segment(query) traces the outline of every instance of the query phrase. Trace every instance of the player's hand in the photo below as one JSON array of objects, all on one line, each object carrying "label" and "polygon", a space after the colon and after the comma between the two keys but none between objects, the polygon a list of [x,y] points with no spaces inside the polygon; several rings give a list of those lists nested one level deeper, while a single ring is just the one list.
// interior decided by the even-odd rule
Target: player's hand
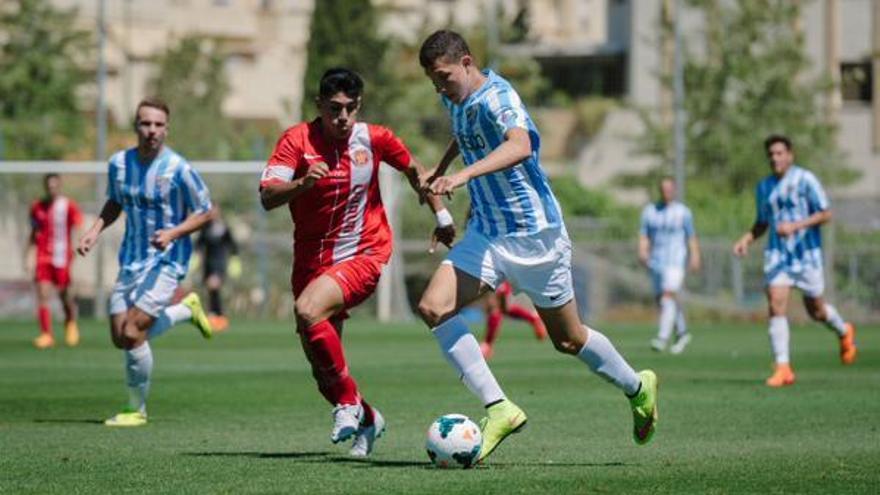
[{"label": "player's hand", "polygon": [[689,261],[689,270],[692,272],[698,272],[701,268],[701,261],[699,257],[692,257]]},{"label": "player's hand", "polygon": [[468,179],[461,171],[450,176],[446,176],[438,177],[430,183],[429,189],[432,194],[450,196],[454,191],[456,189],[466,184]]},{"label": "player's hand", "polygon": [[797,224],[792,222],[782,222],[776,225],[776,230],[777,234],[783,237],[786,237],[794,234],[798,229]]},{"label": "player's hand", "polygon": [[431,242],[428,253],[433,254],[436,250],[437,244],[441,243],[448,248],[452,248],[452,243],[456,234],[455,225],[449,225],[444,227],[436,227],[432,234]]},{"label": "player's hand", "polygon": [[646,267],[648,266],[649,258],[649,256],[645,253],[641,253],[640,251],[639,256],[639,263]]},{"label": "player's hand", "polygon": [[76,249],[77,253],[81,256],[86,256],[97,241],[98,234],[90,231],[81,237],[78,244]]},{"label": "player's hand", "polygon": [[303,184],[307,187],[312,187],[316,181],[327,176],[329,173],[329,168],[327,164],[323,162],[318,162],[311,165],[308,169],[303,179]]},{"label": "player's hand", "polygon": [[160,251],[164,251],[175,239],[174,235],[170,229],[162,229],[154,232],[154,233],[150,240],[151,245],[160,250]]},{"label": "player's hand", "polygon": [[[424,195],[431,194],[443,194],[441,193],[436,193],[432,191],[432,186],[438,179],[444,177],[437,175],[436,168],[435,170],[427,172],[420,177],[420,185]],[[452,200],[452,192],[448,192],[444,194],[446,195],[447,199]]]},{"label": "player's hand", "polygon": [[741,238],[734,244],[733,249],[733,254],[739,257],[743,257],[747,254],[749,243],[748,238]]}]

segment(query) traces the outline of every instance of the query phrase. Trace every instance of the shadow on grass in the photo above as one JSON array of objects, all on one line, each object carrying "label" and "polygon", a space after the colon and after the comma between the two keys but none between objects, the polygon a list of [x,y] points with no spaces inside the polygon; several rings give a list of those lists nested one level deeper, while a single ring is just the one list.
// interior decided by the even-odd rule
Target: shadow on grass
[{"label": "shadow on grass", "polygon": [[243,457],[269,459],[306,459],[325,458],[331,454],[330,452],[314,452],[185,452],[180,455],[195,457]]},{"label": "shadow on grass", "polygon": [[33,420],[35,424],[36,423],[49,423],[72,424],[95,424],[102,425],[104,420],[96,419],[79,419],[57,418],[38,418]]}]

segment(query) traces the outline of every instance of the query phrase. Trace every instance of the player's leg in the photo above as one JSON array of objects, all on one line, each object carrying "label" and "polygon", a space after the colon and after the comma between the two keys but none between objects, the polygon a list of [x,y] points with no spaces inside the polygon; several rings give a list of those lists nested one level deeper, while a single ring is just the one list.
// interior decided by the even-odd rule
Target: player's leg
[{"label": "player's leg", "polygon": [[771,347],[774,357],[774,372],[766,381],[767,386],[778,387],[792,385],[796,380],[790,362],[790,355],[789,351],[790,339],[789,323],[786,315],[791,286],[786,275],[782,274],[773,281],[767,288],[766,292],[768,301],[769,319],[769,335]]},{"label": "player's leg", "polygon": [[208,294],[208,318],[214,330],[221,331],[225,330],[228,326],[228,321],[224,315],[221,293],[223,281],[222,274],[217,271],[213,271],[207,273],[204,281]]},{"label": "player's leg", "polygon": [[808,313],[813,320],[823,323],[838,336],[839,340],[840,356],[841,362],[846,365],[854,363],[857,356],[857,347],[855,341],[855,327],[850,323],[845,322],[834,306],[826,302],[822,295],[812,295],[805,291],[803,297],[804,304]]},{"label": "player's leg", "polygon": [[80,335],[77,320],[77,309],[73,292],[70,287],[70,275],[69,268],[65,268],[62,281],[61,279],[57,285],[59,297],[62,303],[65,319],[65,344],[72,347],[78,345],[80,339]]},{"label": "player's leg", "polygon": [[198,293],[190,292],[178,304],[170,304],[174,294],[177,290],[179,282],[174,274],[166,270],[157,269],[146,279],[154,288],[141,297],[146,298],[142,304],[148,305],[156,314],[154,321],[148,330],[148,339],[152,340],[163,335],[173,327],[179,323],[187,321],[193,324],[199,331],[203,338],[210,339],[213,333],[213,329],[202,307]]},{"label": "player's leg", "polygon": [[137,307],[130,307],[123,313],[111,314],[111,338],[115,346],[123,351],[125,359],[125,373],[129,399],[128,404],[123,410],[104,422],[106,426],[123,427],[143,426],[147,421],[146,402],[149,391],[153,366],[153,357],[151,348],[148,341],[148,329],[154,323],[155,318]]},{"label": "player's leg", "polygon": [[38,349],[45,349],[54,346],[54,338],[52,328],[52,318],[49,304],[51,296],[52,286],[51,282],[47,280],[40,280],[39,277],[36,283],[37,311],[40,333],[33,343]]},{"label": "player's leg", "polygon": [[486,326],[486,331],[484,336],[484,340],[480,345],[481,352],[486,360],[490,359],[493,353],[493,347],[500,332],[503,315],[500,305],[499,296],[495,293],[490,292],[485,298]]},{"label": "player's leg", "polygon": [[509,295],[505,295],[500,298],[502,312],[514,319],[524,321],[532,326],[535,337],[539,340],[543,340],[547,336],[547,332],[542,320],[537,313],[530,310],[513,302]]}]

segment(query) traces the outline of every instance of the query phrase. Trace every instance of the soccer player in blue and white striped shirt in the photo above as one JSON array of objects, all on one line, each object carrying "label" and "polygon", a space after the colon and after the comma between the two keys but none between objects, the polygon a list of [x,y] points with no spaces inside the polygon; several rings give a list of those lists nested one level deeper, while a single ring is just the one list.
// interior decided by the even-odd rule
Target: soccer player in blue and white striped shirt
[{"label": "soccer player in blue and white striped shirt", "polygon": [[688,331],[678,295],[683,285],[686,265],[694,272],[700,268],[700,248],[694,228],[692,214],[689,208],[677,200],[677,188],[674,179],[667,177],[660,181],[661,201],[646,205],[642,212],[639,242],[639,259],[650,271],[654,291],[660,310],[657,337],[651,341],[652,348],[658,351],[665,350],[672,333],[673,326],[676,326],[676,339],[669,351],[676,354],[683,351],[692,338]]},{"label": "soccer player in blue and white striped shirt", "polygon": [[125,371],[129,394],[129,407],[104,422],[109,426],[140,426],[146,424],[146,401],[153,365],[152,352],[148,341],[162,334],[177,322],[188,320],[193,322],[205,338],[211,337],[211,328],[197,295],[191,292],[180,304],[170,305],[179,282],[186,274],[192,248],[189,234],[199,229],[209,221],[211,205],[209,191],[198,174],[183,157],[164,145],[170,112],[167,104],[158,99],[146,99],[140,102],[136,110],[135,130],[138,138],[137,147],[117,152],[109,161],[107,199],[97,220],[81,239],[77,249],[79,254],[85,256],[95,244],[101,232],[112,224],[124,210],[126,216],[124,237],[119,252],[120,271],[110,299],[111,337],[114,345],[125,352]]},{"label": "soccer player in blue and white striped shirt", "polygon": [[[518,94],[507,81],[491,70],[480,71],[463,37],[451,31],[441,30],[430,35],[420,49],[420,63],[436,88],[451,119],[454,136],[438,168],[423,179],[425,189],[432,194],[449,194],[466,184],[473,208],[463,239],[455,245],[434,275],[420,301],[419,311],[426,324],[431,327],[444,355],[487,409],[480,460],[489,455],[506,436],[519,430],[527,422],[525,413],[507,399],[482,356],[479,346],[458,311],[506,280],[531,298],[557,350],[578,357],[592,370],[614,384],[630,398],[634,420],[634,440],[642,445],[651,439],[656,418],[656,376],[649,369],[637,374],[602,333],[581,324],[573,295],[571,271],[571,245],[558,204],[539,161],[540,135]],[[466,167],[446,177],[446,168],[460,153]]]},{"label": "soccer player in blue and white striped shirt", "polygon": [[853,363],[856,357],[855,328],[851,323],[846,323],[834,307],[823,299],[824,281],[820,226],[831,219],[830,203],[821,184],[812,172],[795,165],[792,144],[788,137],[773,134],[764,141],[772,173],[758,184],[756,191],[757,217],[750,231],[743,235],[734,246],[734,255],[744,256],[750,244],[767,231],[769,238],[764,249],[764,271],[770,317],[769,329],[770,341],[776,364],[774,374],[765,381],[768,386],[779,387],[794,384],[795,376],[790,365],[789,346],[789,328],[786,312],[791,287],[795,286],[802,291],[804,304],[811,318],[823,323],[839,337],[841,362],[846,365]]}]

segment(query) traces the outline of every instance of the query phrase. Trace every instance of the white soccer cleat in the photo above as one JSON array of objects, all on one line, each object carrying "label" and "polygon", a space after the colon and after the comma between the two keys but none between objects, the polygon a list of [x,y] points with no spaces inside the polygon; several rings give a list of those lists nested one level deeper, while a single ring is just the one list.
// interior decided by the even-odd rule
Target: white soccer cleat
[{"label": "white soccer cleat", "polygon": [[331,441],[335,444],[348,439],[357,432],[360,424],[363,413],[363,407],[359,404],[339,404],[333,410],[334,425],[330,437]]},{"label": "white soccer cleat", "polygon": [[683,352],[692,339],[691,334],[687,333],[679,337],[678,337],[674,344],[670,348],[670,354],[679,354]]},{"label": "white soccer cleat", "polygon": [[661,352],[665,351],[667,345],[667,341],[657,338],[655,338],[651,340],[651,347],[654,351]]},{"label": "white soccer cleat", "polygon": [[357,430],[349,455],[356,457],[367,457],[373,450],[376,440],[381,437],[385,430],[385,419],[377,409],[373,406],[373,412],[374,418],[373,425],[361,427]]}]

